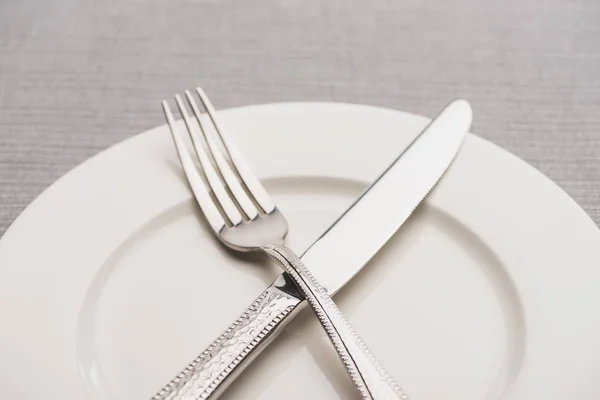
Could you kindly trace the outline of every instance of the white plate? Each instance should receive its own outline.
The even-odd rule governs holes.
[[[205,228],[184,180],[167,130],[161,126],[111,148],[78,167],[47,190],[16,221],[0,242],[0,397],[4,399],[146,399],[219,334],[280,271],[251,255],[253,263],[220,247]],[[586,214],[553,183],[519,159],[475,136],[469,136],[460,155],[440,184],[380,254],[337,297],[340,306],[385,365],[415,400],[546,399],[600,399],[600,232]],[[424,126],[428,120],[410,114],[364,106],[336,104],[282,104],[240,108],[221,112],[224,123],[291,223],[290,245],[299,251],[307,247]],[[230,399],[329,399],[357,397],[332,349],[309,312],[305,312],[223,397]]]

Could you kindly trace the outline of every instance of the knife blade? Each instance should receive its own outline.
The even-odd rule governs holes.
[[[301,258],[318,280],[331,294],[335,293],[357,274],[408,218],[443,175],[454,159],[471,124],[472,112],[469,102],[457,99],[444,108],[441,112],[331,226],[328,230],[307,249]],[[216,399],[301,310],[307,305],[285,272],[255,300],[233,324],[155,396],[151,400],[179,400]]]

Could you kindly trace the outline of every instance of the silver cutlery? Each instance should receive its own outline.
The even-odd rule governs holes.
[[[393,163],[302,257],[332,295],[349,281],[403,223],[444,173],[458,151],[463,138],[470,126],[471,110],[466,101],[455,101],[443,110],[440,114]],[[179,399],[216,398],[279,333],[298,313],[306,304],[285,272],[280,278],[267,288],[243,314],[197,358],[152,399]],[[206,101],[207,112],[219,130],[212,106]],[[187,161],[188,168],[194,168],[188,153],[179,151]],[[176,138],[172,116],[168,113],[171,127]],[[193,112],[198,117],[198,108],[192,105]],[[204,95],[200,90],[199,95],[206,100]],[[334,252],[344,247],[344,252]],[[188,127],[193,126],[188,118]]]
[[[163,101],[162,105],[184,170],[193,192],[212,230],[225,245],[234,250],[245,252],[256,251],[264,253],[285,271],[308,302],[326,332],[343,364],[363,399],[383,400],[390,399],[408,400],[408,397],[380,364],[337,307],[328,293],[315,278],[295,253],[284,244],[288,229],[288,225],[284,215],[280,212],[227,135],[221,130],[213,108],[202,89],[197,87],[196,92],[211,119],[216,135],[214,136],[204,127],[199,109],[191,93],[187,90],[184,95],[196,118],[192,120],[180,96],[176,94],[175,99],[192,141],[204,178],[197,169],[180,134],[167,101]],[[205,150],[197,130],[201,132],[216,165],[216,169]],[[216,137],[220,140],[230,163],[226,161]],[[210,395],[194,392],[191,398],[202,398]],[[179,392],[181,396],[190,391],[185,385]],[[198,382],[202,382],[202,376],[198,375]],[[194,387],[194,381],[190,381],[190,388]],[[211,187],[208,191],[205,182]]]

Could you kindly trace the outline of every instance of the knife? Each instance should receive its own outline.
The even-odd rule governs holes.
[[[463,140],[471,125],[472,109],[466,100],[455,100],[443,109],[439,115],[432,121],[394,161],[301,257],[316,278],[333,295],[357,274],[408,218],[444,174],[460,149]],[[181,400],[216,399],[306,305],[291,279],[284,273],[255,300],[234,323],[155,396],[151,400]]]

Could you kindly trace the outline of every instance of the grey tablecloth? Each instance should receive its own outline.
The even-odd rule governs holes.
[[[26,205],[57,178],[102,149],[163,122],[159,101],[180,90],[202,83],[218,108],[254,103],[311,100],[367,103],[432,116],[451,98],[464,97],[473,103],[475,114],[473,131],[522,157],[558,183],[579,202],[597,223],[600,219],[600,1],[596,0],[372,0],[368,1],[278,0],[0,0],[0,235]]]

